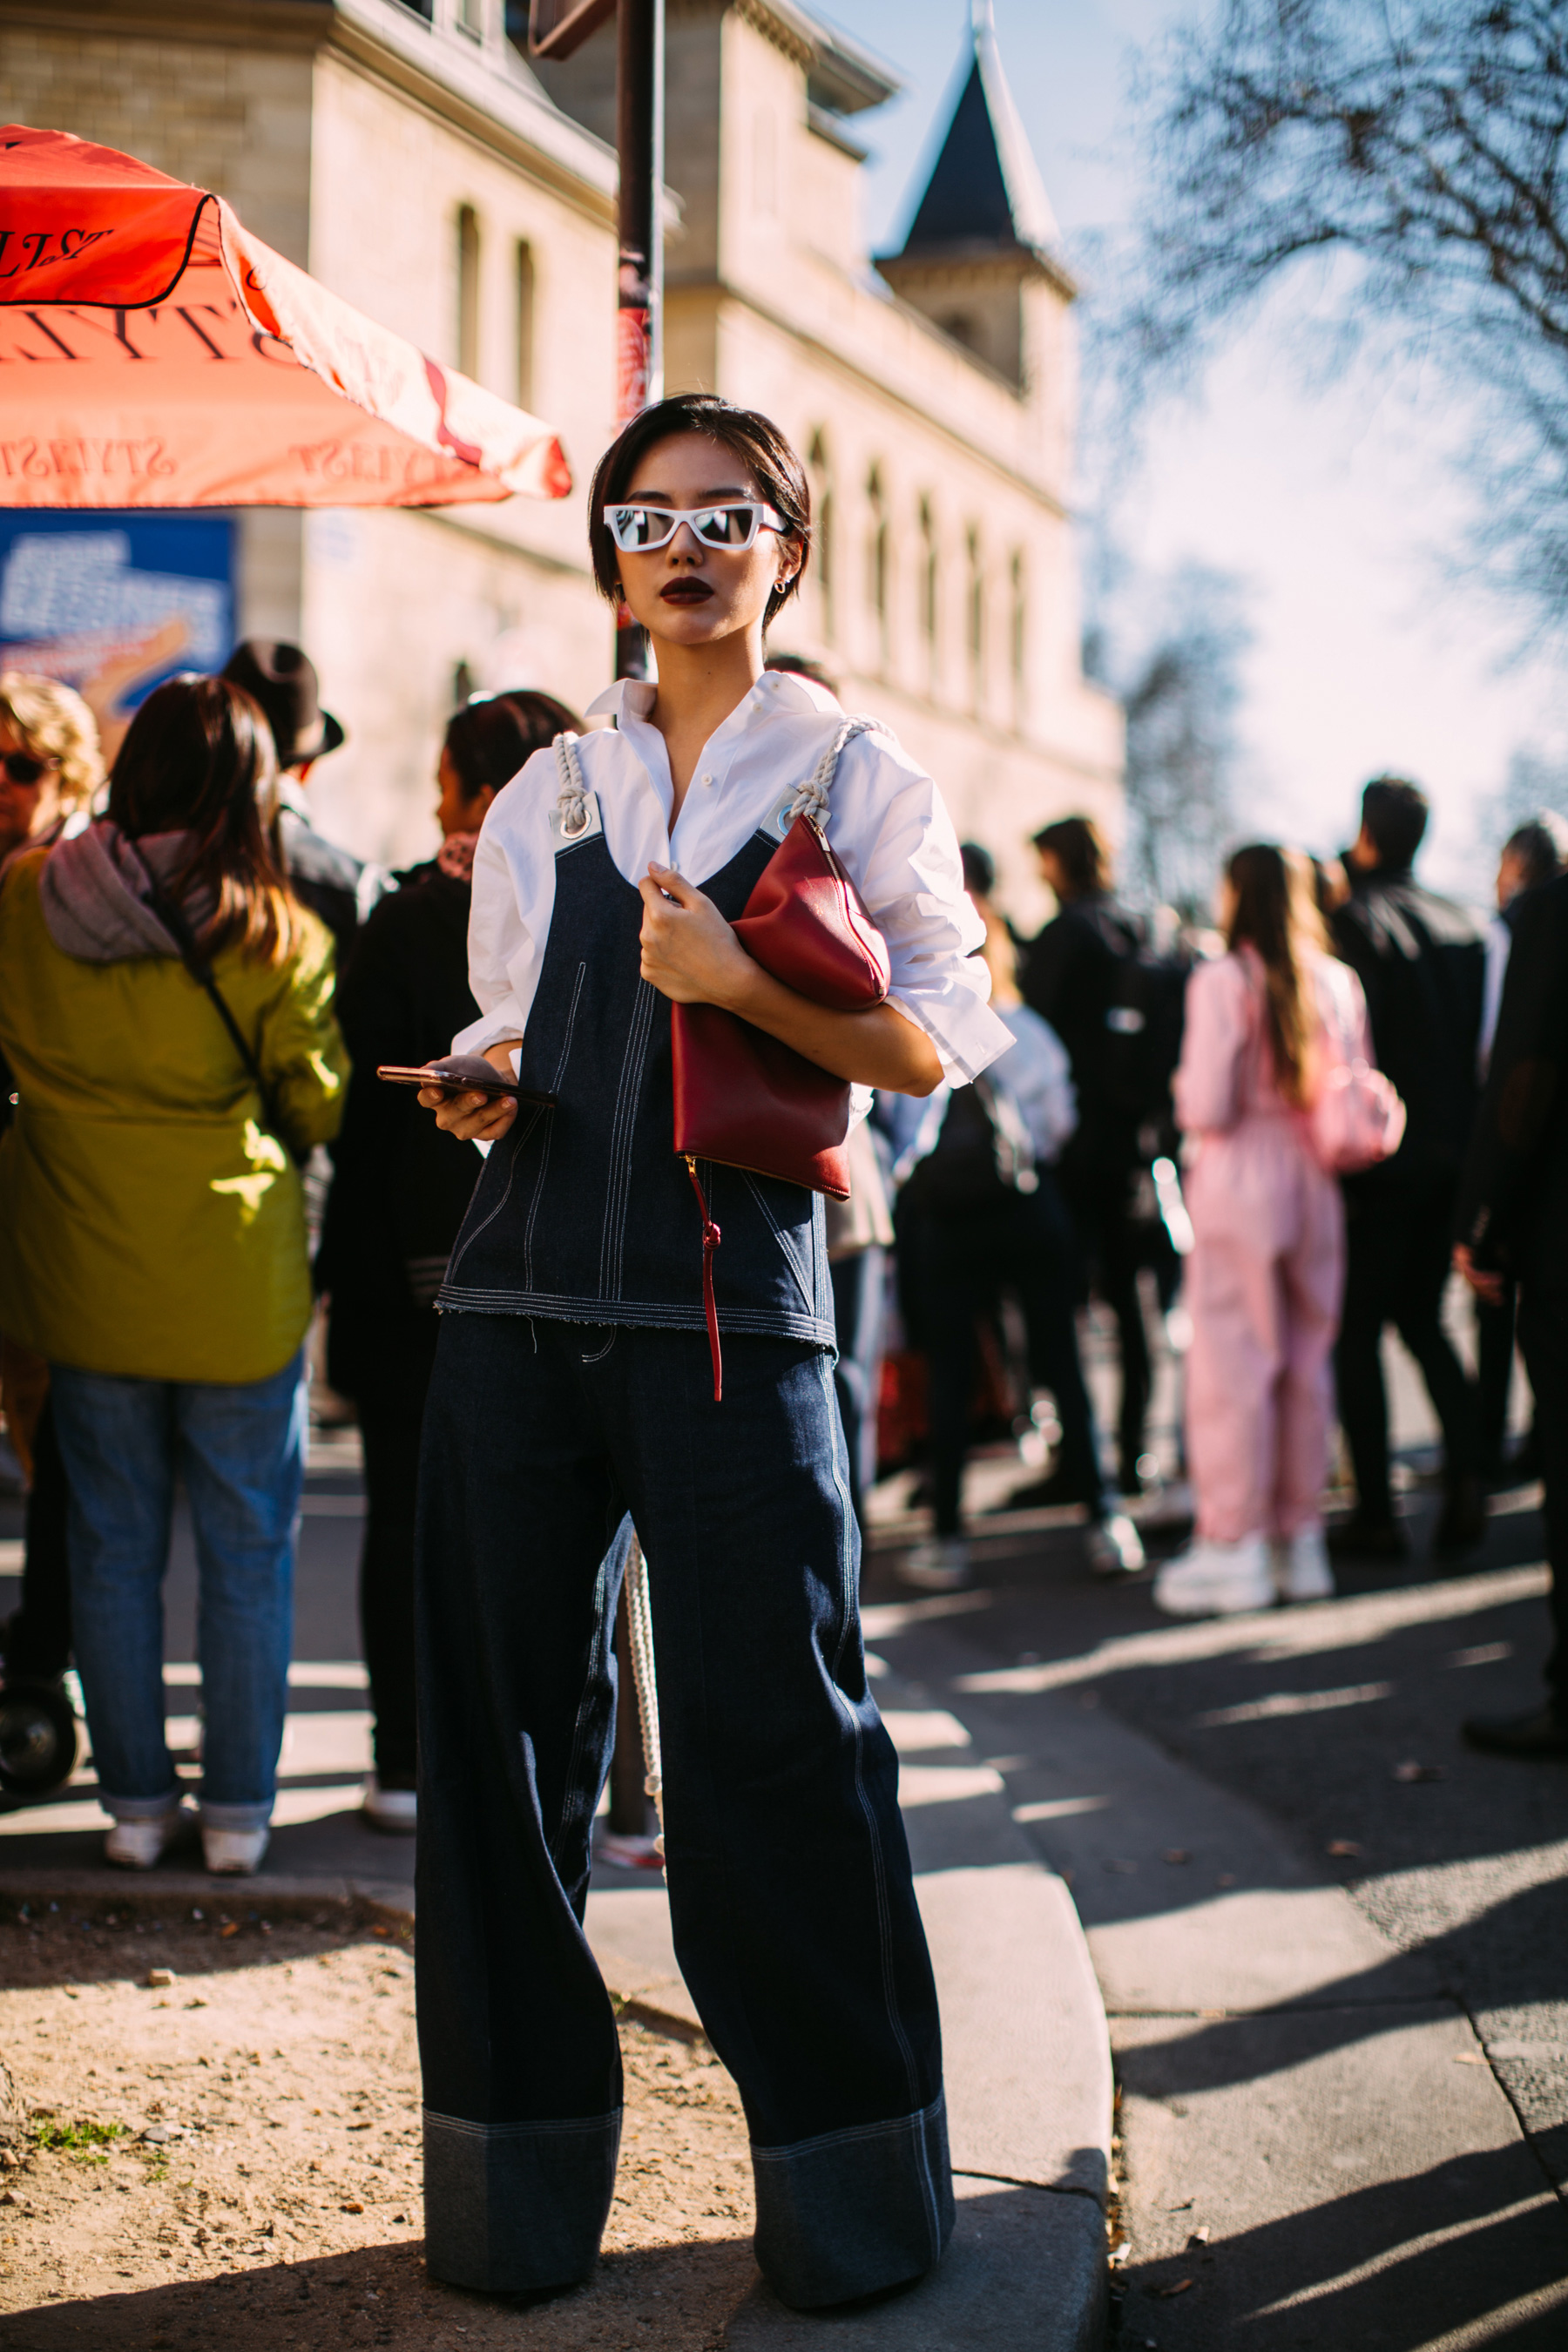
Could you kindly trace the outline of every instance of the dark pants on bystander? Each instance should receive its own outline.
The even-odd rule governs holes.
[[[874,1244],[832,1261],[829,1268],[838,1345],[834,1383],[844,1429],[851,1505],[862,1532],[865,1526],[863,1487],[866,1474],[874,1475],[875,1433],[879,1403],[878,1384],[882,1357],[882,1289],[885,1279],[885,1251]]]
[[[1552,1703],[1562,1720],[1568,1723],[1568,1273],[1560,1246],[1549,1253],[1560,1262],[1534,1279],[1528,1273],[1519,1287],[1518,1337],[1535,1398],[1537,1443],[1541,1458],[1547,1558],[1552,1573],[1551,1604],[1554,1642],[1544,1670]]]
[[[1016,1293],[1026,1321],[1031,1383],[1052,1392],[1062,1431],[1059,1467],[1062,1482],[1100,1517],[1102,1512],[1102,1484],[1091,1408],[1076,1341],[1073,1232],[1051,1174],[1041,1170],[1037,1192],[999,1194],[994,1205],[982,1212],[931,1218],[927,1248],[927,1341],[931,1368],[930,1406],[935,1529],[940,1536],[958,1532],[969,1408],[974,1384],[976,1318],[1004,1288]]]
[[[26,1503],[21,1603],[4,1627],[3,1643],[5,1672],[9,1677],[52,1681],[63,1675],[70,1662],[72,1643],[70,1588],[67,1540],[69,1496],[66,1473],[56,1433],[52,1403],[47,1397],[32,1439],[32,1474]]]
[[[1384,1525],[1392,1518],[1387,1403],[1380,1354],[1383,1328],[1391,1322],[1422,1373],[1443,1432],[1446,1472],[1450,1482],[1476,1475],[1479,1470],[1476,1401],[1472,1384],[1441,1325],[1441,1308],[1450,1266],[1455,1183],[1448,1176],[1347,1186],[1347,1270],[1343,1307],[1334,1361],[1339,1412],[1352,1458],[1360,1517],[1369,1524]]]
[[[592,2266],[614,2189],[622,2087],[614,2012],[583,1932],[593,1814],[608,1761],[616,1703],[611,1633],[632,1516],[647,1554],[657,1660],[669,1899],[677,1955],[713,2046],[740,2085],[753,2147],[759,2263],[781,2295],[800,2306],[840,2302],[917,2276],[936,2262],[952,2224],[936,1998],[896,1799],[897,1760],[866,1681],[858,1605],[858,1551],[829,1355],[802,1341],[725,1334],[723,1403],[714,1403],[708,1344],[700,1332],[445,1312],[426,1414],[419,1518],[420,1777],[418,2018],[425,2087],[426,2258],[436,2276],[493,2293],[580,2280]]]
[[[417,1753],[414,1602],[415,1535],[422,1424],[439,1331],[439,1318],[432,1308],[361,1313],[333,1306],[330,1369],[332,1383],[353,1400],[361,1431],[367,1508],[360,1566],[359,1604],[374,1727],[374,1761],[383,1787],[411,1790],[416,1784]]]
[[[1117,1430],[1119,1479],[1125,1492],[1135,1493],[1141,1482],[1137,1465],[1143,1452],[1153,1374],[1138,1276],[1146,1254],[1146,1234],[1134,1214],[1138,1168],[1132,1164],[1109,1166],[1075,1160],[1069,1149],[1058,1171],[1060,1189],[1071,1216],[1079,1251],[1080,1297],[1092,1286],[1103,1300],[1116,1322],[1121,1374]]]

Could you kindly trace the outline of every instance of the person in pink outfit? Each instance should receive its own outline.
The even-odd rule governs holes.
[[[1186,1446],[1196,1506],[1194,1542],[1155,1580],[1157,1605],[1179,1616],[1226,1613],[1333,1593],[1321,1517],[1332,1409],[1331,1350],[1338,1327],[1344,1268],[1344,1220],[1340,1184],[1314,1158],[1308,1112],[1322,1071],[1335,1062],[1370,1059],[1364,1001],[1355,974],[1328,954],[1309,860],[1294,851],[1260,844],[1236,851],[1226,869],[1219,913],[1228,953],[1195,967],[1188,982],[1183,1053],[1173,1088],[1178,1122],[1196,1150],[1185,1191],[1195,1239],[1185,1273],[1193,1336],[1186,1364]]]

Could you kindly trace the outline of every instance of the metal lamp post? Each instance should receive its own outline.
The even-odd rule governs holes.
[[[664,173],[664,0],[531,0],[530,53],[538,58],[560,60],[568,57],[614,15],[617,23],[616,130],[618,162],[618,251],[616,364],[616,425],[622,427],[643,408],[663,396],[663,243],[659,208]],[[616,676],[646,676],[647,662],[645,633],[625,615],[616,632]]]
[[[616,364],[616,428],[662,396],[663,244],[659,211],[664,160],[664,0],[530,0],[530,53],[541,58],[563,59],[614,16],[617,18],[616,134],[619,170]],[[647,1755],[637,1710],[627,1704],[636,1668],[626,1592],[624,1589],[617,1615],[616,1643],[621,1695],[611,1772],[609,1827],[623,1837],[644,1840],[654,1759]],[[642,677],[648,672],[646,634],[623,607],[616,633],[616,676]]]

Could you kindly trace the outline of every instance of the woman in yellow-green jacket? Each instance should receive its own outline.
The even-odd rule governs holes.
[[[18,853],[0,871],[0,1039],[18,1095],[16,1119],[0,1142],[0,1328],[49,1360],[58,1432],[71,1490],[70,1548],[75,1641],[113,1863],[151,1867],[179,1832],[181,1794],[163,1731],[161,1598],[176,1473],[184,1478],[197,1541],[205,1723],[201,1823],[208,1868],[253,1871],[266,1847],[283,1720],[290,1634],[293,1531],[303,1473],[306,1400],[302,1345],[311,1303],[299,1157],[336,1132],[347,1066],[331,1011],[331,947],[325,929],[289,898],[269,843],[275,770],[267,721],[245,692],[220,679],[181,677],[158,688],[138,712],[115,762],[107,818],[47,850]],[[209,972],[245,1052],[197,973]]]

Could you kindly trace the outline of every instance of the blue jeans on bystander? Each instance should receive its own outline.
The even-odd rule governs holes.
[[[192,1513],[199,1572],[198,1642],[204,1706],[202,1815],[209,1827],[238,1831],[265,1827],[271,1815],[284,1721],[291,1633],[293,1549],[306,1453],[308,1386],[302,1351],[268,1380],[232,1385],[125,1379],[51,1365],[53,1409],[70,1491],[68,1538],[76,1654],[103,1805],[117,1821],[158,1817],[176,1800],[179,1783],[164,1735],[163,1580],[167,1568],[176,1476],[183,1476]]]

